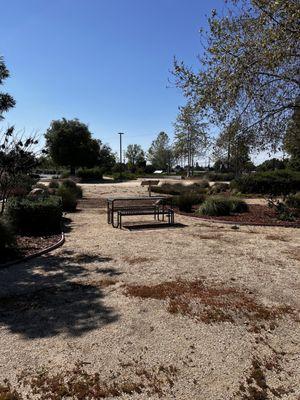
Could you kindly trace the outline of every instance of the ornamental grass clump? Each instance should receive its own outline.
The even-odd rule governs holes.
[[[199,215],[216,216],[227,216],[233,213],[240,213],[248,211],[248,206],[243,200],[236,198],[231,197],[227,197],[215,196],[216,197],[211,197],[206,200],[200,207],[198,211]]]

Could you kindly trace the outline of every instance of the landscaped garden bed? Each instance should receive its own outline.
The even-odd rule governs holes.
[[[178,208],[174,208],[176,212],[183,215],[213,221],[217,221],[230,223],[237,224],[262,225],[294,227],[300,227],[300,216],[293,221],[283,221],[278,219],[275,209],[272,209],[266,205],[254,204],[248,204],[248,211],[243,213],[234,213],[230,215],[224,216],[216,216],[200,215],[195,211],[199,210],[197,206],[193,206],[191,213],[181,212]]]
[[[16,250],[9,253],[3,254],[0,255],[0,266],[6,263],[17,261],[24,258],[30,257],[45,250],[54,246],[62,241],[62,233],[52,233],[54,234],[38,235],[33,236],[31,235],[16,235],[15,240]]]

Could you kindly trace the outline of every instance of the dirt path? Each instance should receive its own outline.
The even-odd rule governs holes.
[[[295,312],[300,306],[299,270],[300,262],[300,235],[297,229],[245,227],[235,230],[228,226],[193,220],[183,216],[176,216],[176,221],[185,225],[179,228],[130,232],[113,228],[107,224],[103,198],[115,195],[146,194],[136,181],[121,184],[83,185],[85,198],[78,213],[67,215],[70,219],[65,246],[43,257],[0,271],[0,380],[7,378],[14,383],[16,374],[24,370],[35,370],[44,366],[53,371],[61,371],[71,367],[78,361],[82,361],[89,372],[98,372],[106,382],[134,381],[136,385],[142,380],[139,390],[120,389],[122,399],[155,399],[161,397],[168,399],[253,399],[253,388],[267,396],[261,399],[297,399],[300,394],[299,354],[300,332]],[[169,297],[142,299],[125,295],[126,285],[148,285],[163,284],[180,279],[184,281],[204,281],[207,289],[206,293],[211,293],[213,288],[230,288],[251,297],[264,310],[289,306],[292,311],[284,312],[276,322],[268,315],[258,321],[248,321],[244,314],[221,322],[198,319],[185,312],[169,313],[168,308]],[[230,312],[234,312],[241,306],[236,304]],[[117,398],[110,391],[107,398]],[[199,299],[195,297],[193,308]],[[211,303],[205,305],[211,310]]]

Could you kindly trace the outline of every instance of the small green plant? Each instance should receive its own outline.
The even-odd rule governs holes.
[[[70,179],[67,179],[62,182],[61,186],[66,188],[73,192],[76,198],[78,199],[82,198],[83,194],[83,192],[81,186],[77,185],[74,181]]]
[[[57,191],[57,195],[61,197],[62,201],[62,205],[63,211],[69,212],[73,212],[76,210],[77,206],[77,198],[76,194],[74,190],[63,185],[61,185]]]
[[[294,221],[295,219],[295,214],[291,208],[284,202],[278,199],[270,197],[269,199],[268,197],[268,206],[271,208],[275,209],[277,216],[278,219],[284,221]]]

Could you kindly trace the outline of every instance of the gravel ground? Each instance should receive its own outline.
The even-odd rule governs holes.
[[[106,213],[103,198],[110,196],[147,194],[138,181],[115,184],[83,184],[84,199],[79,212],[66,215],[70,220],[64,246],[45,256],[0,271],[0,381],[6,378],[15,384],[17,375],[22,371],[34,371],[46,366],[50,371],[64,371],[81,360],[89,372],[99,372],[102,379],[108,382],[118,379],[128,381],[140,378],[139,368],[165,375],[154,382],[148,377],[141,393],[122,392],[118,398],[131,399],[234,399],[279,399],[294,400],[300,398],[300,338],[299,319],[296,314],[300,307],[299,267],[300,263],[300,231],[292,228],[243,226],[236,230],[228,226],[176,215],[175,221],[181,223],[182,227],[133,231],[114,229],[106,223]],[[229,322],[205,323],[185,315],[168,313],[165,300],[147,299],[125,296],[125,285],[152,285],[178,279],[191,281],[201,279],[209,284],[233,288],[252,295],[257,301],[267,307],[290,306],[294,313],[285,315],[272,327],[267,323],[261,323],[259,331],[251,331],[247,323],[233,323]],[[172,379],[164,371],[171,367],[175,370]],[[150,217],[130,217],[138,221]],[[261,393],[261,397],[255,397],[255,392]]]

